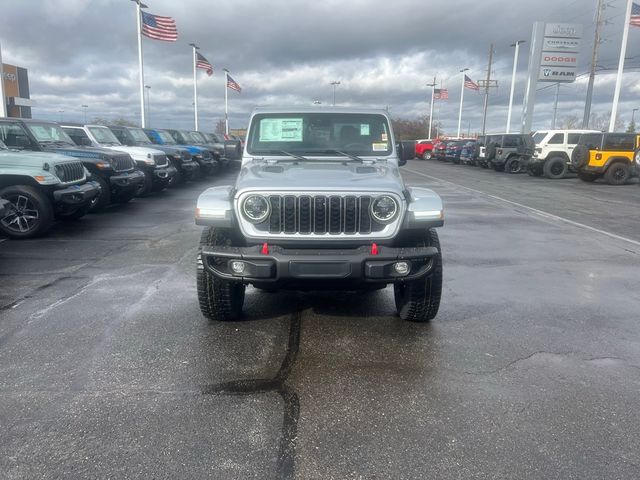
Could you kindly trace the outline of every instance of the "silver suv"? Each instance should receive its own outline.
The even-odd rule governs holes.
[[[443,206],[440,197],[430,189],[405,186],[398,167],[415,156],[414,142],[395,143],[390,119],[385,111],[358,109],[323,108],[286,110],[256,109],[252,115],[240,173],[234,185],[212,187],[201,194],[197,202],[196,223],[204,226],[198,253],[197,289],[202,313],[211,320],[233,320],[241,314],[246,284],[269,291],[282,288],[297,289],[376,290],[393,283],[397,310],[401,319],[424,322],[434,318],[439,308],[442,285],[442,258],[436,227],[443,226]]]

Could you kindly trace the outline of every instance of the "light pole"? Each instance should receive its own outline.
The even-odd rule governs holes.
[[[136,3],[136,14],[137,34],[139,77],[140,110],[141,118],[141,127],[145,129],[146,125],[145,105],[144,98],[144,79],[143,58],[142,41],[141,28],[142,30],[141,13],[142,9],[149,8],[140,0],[130,0]]]
[[[150,92],[151,86],[149,85],[144,85],[144,87],[146,91],[146,124],[147,122],[150,126],[150,107],[149,103],[150,97]]]
[[[426,86],[430,86],[432,88],[431,97],[430,110],[429,121],[429,125],[428,138],[430,141],[432,137],[431,134],[433,115],[434,98],[434,94],[436,83],[436,77],[434,77],[433,82],[434,83],[430,83],[426,84]]]
[[[193,102],[194,110],[194,128],[197,132],[199,130],[198,117],[198,103],[197,80],[197,51],[199,48],[195,43],[191,43],[188,45],[192,47],[193,67],[193,92],[194,98]]]
[[[635,133],[635,113],[638,109],[639,108],[634,108],[632,111],[632,117],[631,124]]]
[[[87,120],[87,111],[88,105],[83,104],[83,105],[80,106],[83,108],[83,113],[84,123],[86,126]]]
[[[461,88],[461,96],[460,100],[459,113],[457,133],[457,138],[460,138],[461,132],[462,113],[464,94],[465,83],[465,79],[466,75],[465,72],[469,70],[469,68],[465,68],[458,71],[463,74],[462,75]]]
[[[511,121],[512,107],[514,94],[516,75],[517,66],[519,51],[519,45],[526,42],[525,40],[519,40],[512,44],[511,43],[511,47],[515,47],[514,59],[512,75],[511,86],[509,101],[508,115],[507,120],[506,133],[510,132]]]
[[[333,86],[333,106],[335,106],[336,102],[336,89],[337,85],[339,85],[342,83],[339,81],[334,81],[329,84]]]

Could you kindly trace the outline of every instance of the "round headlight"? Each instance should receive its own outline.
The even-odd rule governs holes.
[[[242,207],[242,211],[245,217],[252,223],[259,223],[265,220],[268,216],[270,212],[270,208],[269,203],[266,198],[260,195],[249,195],[243,202]]]
[[[381,223],[387,223],[392,221],[396,216],[398,212],[398,205],[395,199],[387,195],[384,195],[376,198],[371,204],[371,213],[375,220]]]

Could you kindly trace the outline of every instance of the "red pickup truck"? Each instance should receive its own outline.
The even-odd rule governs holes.
[[[416,152],[416,157],[426,160],[430,160],[433,155],[433,142],[430,140],[417,140],[415,148]]]

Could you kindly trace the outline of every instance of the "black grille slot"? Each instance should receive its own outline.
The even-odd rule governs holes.
[[[344,234],[351,235],[372,233],[374,226],[376,231],[385,226],[373,222],[370,213],[371,196],[367,196],[313,195],[270,195],[268,199],[271,210],[269,221],[269,233],[302,234]]]
[[[120,155],[122,156],[117,156],[113,158],[114,170],[119,171],[125,171],[132,170],[134,167],[133,161],[129,155]]]
[[[63,183],[71,182],[81,180],[84,176],[84,168],[82,163],[63,163],[65,164],[56,165],[55,168],[56,175],[58,176]]]

